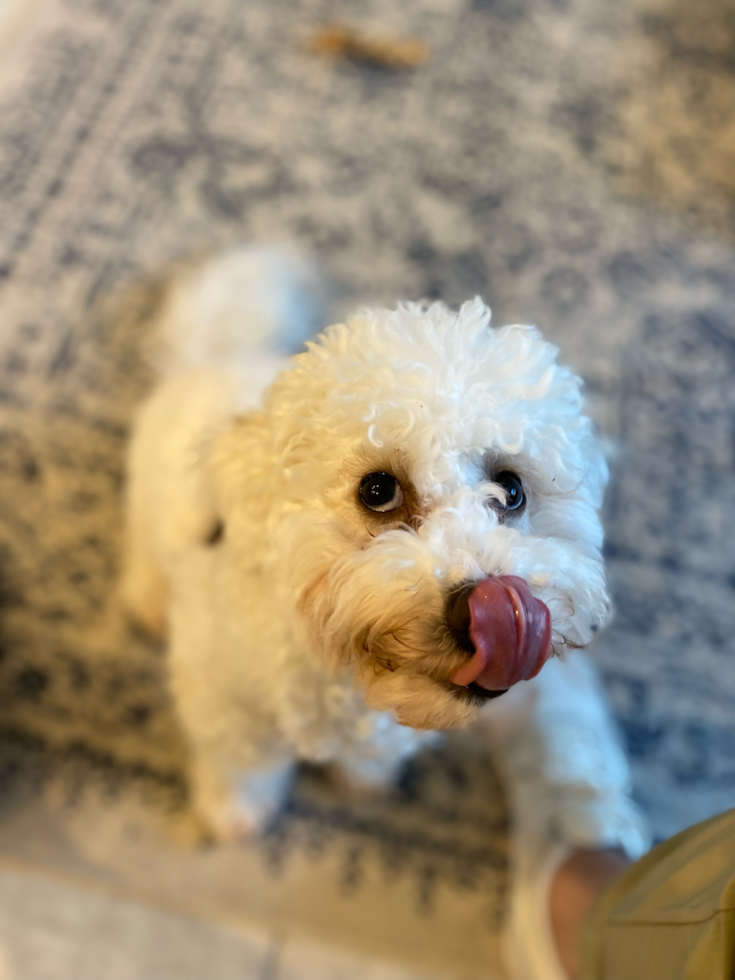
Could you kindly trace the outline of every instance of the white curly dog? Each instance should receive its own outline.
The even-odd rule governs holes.
[[[213,258],[174,279],[158,323],[166,350],[161,381],[140,412],[130,450],[129,543],[124,589],[128,605],[143,624],[169,636],[171,689],[190,746],[195,807],[214,833],[224,838],[259,830],[281,804],[297,760],[334,764],[356,786],[382,786],[434,730],[466,725],[484,703],[512,687],[538,688],[566,648],[585,646],[608,614],[598,511],[608,470],[582,405],[579,378],[556,362],[557,350],[531,326],[490,327],[490,312],[478,298],[454,311],[442,304],[404,303],[394,310],[367,309],[325,330],[289,361],[279,350],[300,345],[310,330],[311,272],[296,255],[244,247]]]

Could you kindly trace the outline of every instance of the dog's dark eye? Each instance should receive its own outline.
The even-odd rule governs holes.
[[[401,487],[395,477],[385,472],[375,472],[364,477],[360,485],[359,494],[361,502],[371,511],[383,513],[392,511],[400,507],[403,502],[403,495]]]
[[[496,475],[492,481],[502,487],[506,495],[506,501],[503,507],[504,512],[519,511],[525,503],[526,498],[522,483],[519,477],[511,471],[502,471]]]

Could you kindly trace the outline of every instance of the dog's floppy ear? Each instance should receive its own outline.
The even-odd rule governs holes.
[[[263,412],[252,412],[235,418],[217,438],[212,449],[211,464],[215,493],[226,533],[242,525],[252,530],[254,525],[261,526],[268,516],[269,503],[273,498],[273,456],[268,418]]]

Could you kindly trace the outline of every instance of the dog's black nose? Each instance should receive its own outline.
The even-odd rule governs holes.
[[[471,614],[469,604],[469,598],[477,584],[473,582],[462,585],[452,590],[447,597],[445,608],[445,619],[446,625],[456,644],[467,653],[475,654],[475,647],[470,637]]]

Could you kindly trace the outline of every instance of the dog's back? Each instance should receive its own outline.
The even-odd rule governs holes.
[[[244,246],[219,254],[174,276],[158,316],[153,357],[162,378],[139,412],[130,446],[128,466],[127,551],[122,597],[133,616],[149,633],[164,636],[168,570],[182,550],[217,534],[217,505],[205,460],[210,442],[228,420],[258,408],[264,392],[291,353],[297,351],[317,328],[321,294],[318,278],[306,260],[286,249],[262,246]]]

